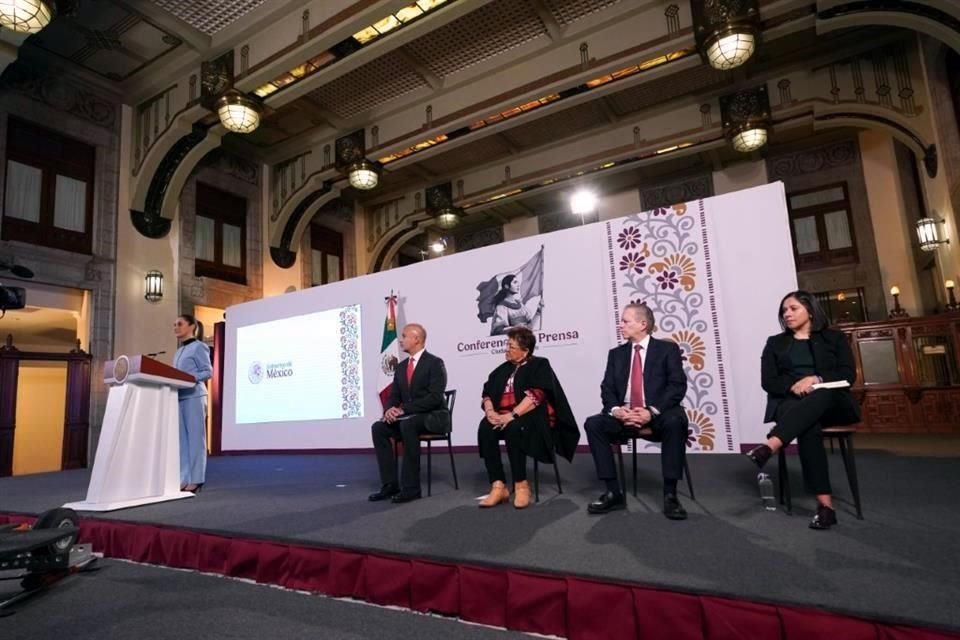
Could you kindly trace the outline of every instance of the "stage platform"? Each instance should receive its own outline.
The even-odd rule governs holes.
[[[476,454],[456,454],[461,490],[454,490],[447,457],[435,454],[433,496],[404,505],[368,502],[366,496],[378,486],[373,454],[244,456],[212,458],[206,488],[195,498],[105,514],[85,520],[87,535],[110,553],[163,564],[175,546],[187,548],[192,559],[175,565],[210,570],[205,552],[219,557],[212,571],[257,578],[267,562],[263,549],[254,552],[253,567],[240,568],[227,557],[232,538],[287,552],[294,547],[326,552],[330,577],[315,590],[391,604],[411,603],[410,581],[416,582],[424,567],[469,567],[469,577],[460,570],[461,601],[471,580],[497,584],[496,571],[509,572],[510,594],[516,594],[529,576],[560,582],[583,581],[615,595],[621,587],[632,588],[634,602],[611,604],[610,612],[635,610],[637,629],[657,623],[658,608],[642,615],[643,601],[662,608],[661,599],[672,594],[692,594],[684,606],[693,606],[704,621],[731,602],[744,604],[754,624],[768,624],[771,610],[782,630],[808,607],[857,619],[816,618],[826,631],[830,619],[854,629],[898,629],[907,634],[920,633],[896,625],[927,628],[933,635],[867,634],[835,637],[952,637],[960,628],[960,582],[956,569],[960,522],[960,465],[955,457],[911,457],[860,449],[858,463],[865,520],[856,520],[839,454],[830,457],[840,524],[827,533],[806,528],[814,499],[801,495],[799,460],[790,455],[795,516],[763,510],[757,494],[754,468],[740,455],[690,455],[696,502],[690,499],[683,484],[680,497],[691,517],[676,523],[662,517],[658,457],[640,456],[640,498],[628,498],[628,510],[590,517],[585,506],[601,492],[588,454],[579,454],[572,465],[560,462],[564,494],[557,495],[552,468],[540,466],[541,503],[523,512],[506,506],[480,511],[475,499],[487,490],[482,464]],[[89,473],[83,470],[0,479],[0,514],[31,514],[83,497]],[[475,620],[527,631],[557,631],[549,616],[538,624],[512,624],[509,611]],[[583,605],[568,598],[559,614],[570,622]],[[395,583],[390,594],[379,593],[375,567]],[[196,548],[185,537],[187,533],[205,534]],[[548,591],[544,606],[561,607]],[[571,621],[568,635],[586,637]],[[294,574],[292,558],[281,573]],[[132,537],[145,536],[146,543],[129,542]],[[601,598],[589,605],[595,609],[607,600]]]

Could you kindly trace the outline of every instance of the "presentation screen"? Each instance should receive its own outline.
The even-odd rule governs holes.
[[[310,420],[324,420],[360,417],[363,413],[360,305],[343,307],[253,324],[237,329],[235,383],[235,414],[237,424],[269,423]]]

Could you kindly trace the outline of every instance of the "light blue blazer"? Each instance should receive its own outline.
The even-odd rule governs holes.
[[[197,379],[197,384],[189,388],[182,388],[178,390],[179,399],[183,400],[188,398],[201,397],[207,395],[206,387],[203,383],[212,377],[212,367],[209,349],[206,344],[195,339],[185,341],[176,351],[173,364],[175,368],[192,375]]]

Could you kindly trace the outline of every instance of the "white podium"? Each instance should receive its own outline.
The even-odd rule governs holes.
[[[196,381],[193,376],[146,356],[121,356],[105,365],[104,381],[110,388],[100,436],[86,500],[62,505],[78,511],[108,511],[173,500],[194,497],[193,493],[180,491],[178,389],[193,386]]]

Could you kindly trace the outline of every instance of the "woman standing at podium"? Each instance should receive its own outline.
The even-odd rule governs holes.
[[[193,387],[178,389],[179,399],[180,452],[181,489],[185,491],[199,492],[205,481],[206,455],[206,420],[207,392],[204,382],[212,377],[212,368],[208,346],[203,341],[203,326],[193,315],[183,314],[178,317],[174,326],[174,332],[181,344],[175,353],[173,367],[195,376],[197,382]]]

